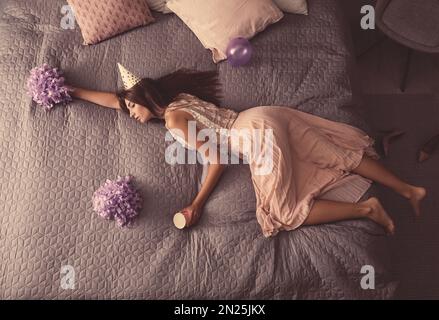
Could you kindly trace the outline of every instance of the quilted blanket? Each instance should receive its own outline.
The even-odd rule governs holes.
[[[187,230],[177,230],[172,223],[173,213],[190,203],[196,193],[201,171],[198,165],[169,165],[164,160],[166,128],[160,121],[141,125],[122,113],[77,100],[48,112],[36,106],[26,94],[26,81],[30,69],[44,63],[60,67],[73,85],[113,92],[121,85],[116,66],[117,61],[141,76],[157,77],[182,67],[204,70],[218,69],[224,88],[223,106],[239,111],[257,105],[286,105],[330,119],[368,128],[348,110],[352,100],[349,72],[352,55],[338,1],[309,0],[309,16],[289,15],[254,38],[255,55],[248,66],[234,69],[225,62],[216,65],[192,32],[174,15],[155,14],[156,22],[93,46],[83,46],[79,26],[65,30],[61,25],[65,0],[1,0],[0,7],[0,298],[9,299],[332,299],[392,298],[397,285],[387,253],[387,239],[380,227],[369,221],[358,220],[302,228],[270,238],[263,237],[255,216],[255,198],[248,167],[244,165],[230,165],[206,205],[203,216],[197,225]],[[133,175],[144,200],[143,209],[133,228],[120,228],[112,221],[104,220],[93,212],[91,199],[94,191],[107,179],[129,174]],[[364,286],[365,266],[373,267],[374,288]]]

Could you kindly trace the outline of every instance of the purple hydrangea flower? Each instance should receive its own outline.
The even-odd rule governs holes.
[[[118,179],[113,181],[108,179],[106,181],[101,187],[94,192],[93,199],[93,210],[102,217],[109,220],[115,219],[117,223],[120,227],[131,226],[134,219],[139,213],[141,209],[141,198],[137,190],[132,185],[132,176],[126,176],[124,177],[118,177]]]
[[[61,72],[56,68],[51,68],[48,64],[43,64],[41,67],[37,67],[31,70],[27,83],[28,93],[36,103],[42,106],[47,110],[49,110],[56,104],[70,102],[72,99],[69,93],[69,88],[64,84],[65,79],[61,76]]]

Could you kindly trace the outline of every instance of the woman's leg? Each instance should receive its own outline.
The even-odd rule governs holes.
[[[395,229],[393,221],[385,211],[377,198],[373,197],[365,201],[357,203],[349,203],[326,200],[315,200],[315,201],[308,216],[303,225],[313,225],[334,222],[344,220],[364,218],[368,218],[383,226],[389,234],[393,234]]]
[[[401,195],[409,200],[415,212],[416,216],[420,216],[420,201],[424,198],[426,194],[426,190],[424,188],[411,185],[405,182],[400,179],[386,168],[379,162],[365,155],[364,156],[359,166],[352,171],[363,176],[372,180],[380,183],[392,189]]]

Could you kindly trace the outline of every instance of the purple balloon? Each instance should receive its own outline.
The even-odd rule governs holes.
[[[229,64],[235,67],[243,66],[249,62],[253,54],[253,50],[252,46],[248,40],[242,37],[238,37],[231,40],[227,48],[226,52]]]

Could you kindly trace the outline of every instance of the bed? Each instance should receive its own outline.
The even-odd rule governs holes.
[[[35,106],[26,94],[25,83],[30,69],[45,62],[61,68],[72,85],[113,92],[121,85],[116,66],[118,61],[141,76],[156,77],[183,67],[205,70],[218,69],[224,88],[223,106],[239,111],[257,105],[283,105],[369,130],[351,111],[352,91],[349,75],[352,59],[349,37],[338,1],[309,0],[309,16],[286,14],[282,20],[254,38],[255,55],[248,66],[236,69],[223,62],[215,66],[210,54],[184,24],[174,15],[154,14],[156,22],[93,46],[83,46],[79,28],[65,30],[60,27],[62,0],[2,0],[0,6],[0,245],[0,298],[5,299],[387,299],[393,296],[399,282],[394,278],[385,235],[381,228],[369,221],[359,220],[302,228],[270,238],[263,237],[255,216],[255,198],[247,165],[229,165],[206,205],[203,216],[197,225],[187,230],[177,230],[172,223],[173,214],[190,203],[197,192],[203,169],[200,165],[168,165],[164,160],[166,130],[162,122],[140,125],[125,114],[77,100],[48,112]],[[120,228],[113,222],[104,220],[93,212],[91,199],[94,191],[107,179],[128,174],[133,175],[144,200],[143,209],[133,228]],[[363,266],[374,267],[375,289],[362,289]]]

